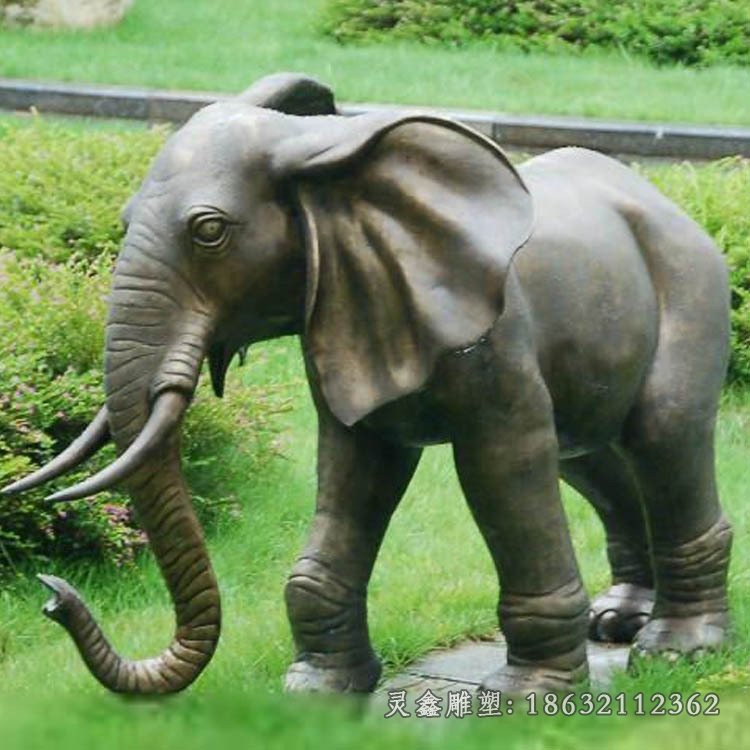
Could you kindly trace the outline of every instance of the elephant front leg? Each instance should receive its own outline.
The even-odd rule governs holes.
[[[285,689],[292,691],[335,692],[370,692],[375,686],[381,674],[380,663],[370,643],[367,622],[367,586],[381,541],[390,518],[416,468],[420,451],[388,444],[363,428],[346,429],[324,414],[321,418],[319,442],[317,508],[309,541],[289,578],[285,593],[288,614],[297,651],[296,659],[286,674]]]
[[[285,590],[287,610],[297,651],[296,659],[287,671],[284,688],[291,691],[328,692],[370,692],[380,677],[381,667],[370,643],[367,624],[366,587],[352,584],[335,573],[329,566],[313,558],[301,557],[289,579]]]
[[[472,511],[495,563],[500,583],[499,620],[508,648],[507,664],[483,680],[482,688],[516,694],[566,690],[587,677],[586,640],[589,603],[581,582],[559,494],[557,444],[545,390],[510,408],[512,419],[482,420],[479,429],[461,430],[462,438],[454,443],[455,457],[461,483]]]

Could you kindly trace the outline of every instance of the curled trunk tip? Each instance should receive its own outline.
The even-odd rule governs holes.
[[[103,686],[114,692],[137,695],[165,694],[178,692],[191,685],[211,660],[217,644],[220,630],[220,612],[218,595],[204,613],[202,624],[193,626],[184,637],[176,636],[169,648],[155,658],[133,661],[125,660],[115,652],[75,588],[58,576],[39,574],[37,579],[54,594],[45,604],[42,611],[50,619],[59,623],[69,632],[89,670]]]

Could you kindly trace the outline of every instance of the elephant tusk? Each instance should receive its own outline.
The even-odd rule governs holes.
[[[104,405],[83,433],[62,452],[42,467],[30,475],[7,486],[0,490],[0,494],[9,495],[23,492],[45,483],[71,470],[92,456],[110,440],[107,409]]]
[[[50,502],[61,502],[79,499],[90,496],[109,488],[126,479],[139,469],[146,459],[161,446],[179,422],[188,405],[188,398],[181,392],[173,390],[164,392],[158,396],[148,420],[139,435],[116,461],[92,477],[68,489],[56,493],[47,498]]]

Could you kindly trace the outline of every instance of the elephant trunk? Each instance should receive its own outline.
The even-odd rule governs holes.
[[[179,424],[195,385],[210,333],[210,316],[196,304],[187,305],[186,295],[178,295],[151,268],[145,290],[134,289],[131,268],[124,274],[122,258],[115,275],[108,323],[105,368],[109,429],[121,456],[141,433],[154,430],[152,423],[165,408],[182,411],[170,417],[176,428],[168,431],[161,444],[150,448],[127,483],[135,512],[148,537],[175,607],[176,631],[170,646],[156,657],[133,661],[122,658],[112,647],[76,591],[63,580],[50,576],[39,577],[56,595],[46,606],[44,613],[67,628],[91,673],[106,687],[115,692],[135,694],[173,693],[184,689],[194,681],[209,662],[217,646],[220,630],[220,595],[200,525],[195,515],[181,468]]]

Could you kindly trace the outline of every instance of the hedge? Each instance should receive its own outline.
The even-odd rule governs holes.
[[[78,131],[40,121],[23,126],[0,122],[0,287],[0,487],[35,469],[59,451],[80,433],[103,403],[102,368],[105,310],[111,270],[122,232],[119,219],[120,208],[136,187],[155,151],[164,141],[165,131],[117,132]],[[113,460],[114,450],[109,446],[79,470],[41,489],[14,497],[0,497],[0,574],[48,557],[60,560],[104,560],[118,565],[130,563],[145,540],[129,511],[126,497],[117,490],[55,508],[43,500],[49,493],[83,479]],[[254,476],[272,453],[273,414],[287,405],[279,389],[230,388],[221,402],[211,394],[207,376],[203,378],[183,431],[183,461],[200,518],[209,527],[240,512],[232,477],[226,473],[226,458],[240,454],[249,476]]]
[[[102,344],[104,337],[105,297],[109,284],[109,258],[54,266],[38,261],[22,261],[0,254],[0,487],[34,470],[71,442],[84,428],[103,403],[102,370]],[[43,500],[48,494],[83,479],[115,459],[110,446],[77,471],[33,492],[0,499],[0,569],[43,557],[108,560],[117,564],[129,563],[144,542],[121,492],[104,492],[94,498],[54,507]],[[223,401],[215,398],[204,375],[183,429],[183,462],[199,517],[209,527],[240,512],[233,479],[225,470],[225,462],[234,454],[241,454],[248,476],[256,476],[271,453],[272,415],[286,406],[279,389],[229,388]]]
[[[623,50],[627,53],[644,56],[659,64],[708,65],[718,63],[750,65],[750,2],[730,0],[571,0],[397,0],[330,0],[324,11],[322,25],[324,32],[343,42],[404,38],[458,46],[472,40],[483,40],[525,50],[557,51],[596,48]]]

